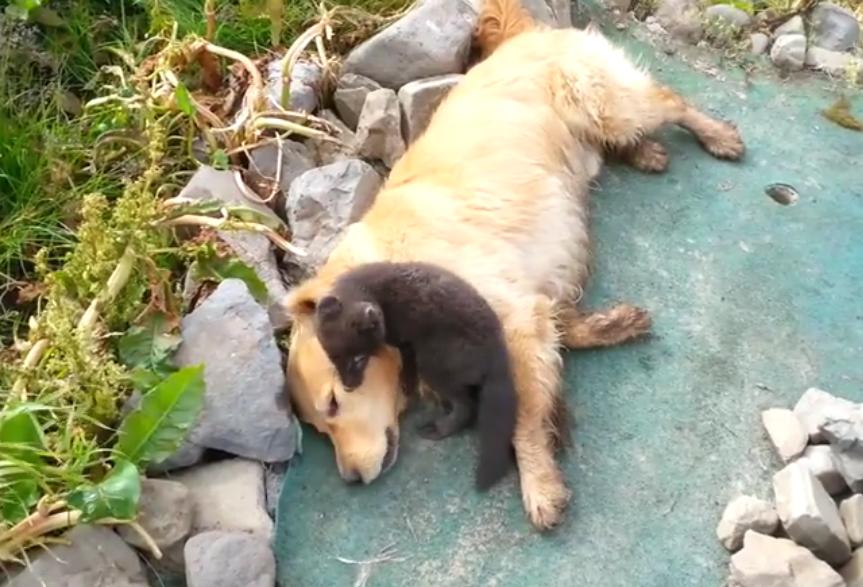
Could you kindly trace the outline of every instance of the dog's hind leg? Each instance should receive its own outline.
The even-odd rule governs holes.
[[[555,427],[558,417],[561,388],[560,378],[562,363],[558,347],[559,343],[550,302],[545,297],[536,299],[532,309],[526,305],[502,317],[506,342],[510,358],[512,372],[518,396],[518,413],[513,443],[515,450],[521,488],[523,506],[531,522],[538,530],[549,530],[561,521],[571,495],[555,457],[558,433]]]
[[[567,309],[561,312],[558,318],[561,327],[563,344],[570,349],[579,349],[614,346],[648,334],[651,326],[651,320],[647,311],[627,304],[619,304],[605,311],[583,312],[576,309]]]

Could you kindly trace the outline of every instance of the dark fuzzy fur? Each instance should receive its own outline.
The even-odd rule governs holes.
[[[470,284],[443,268],[425,263],[370,263],[356,268],[341,276],[330,293],[321,299],[316,310],[316,327],[319,339],[347,389],[361,386],[368,358],[377,353],[385,343],[402,349],[404,356],[413,358],[418,376],[444,400],[445,413],[424,427],[424,436],[440,439],[461,430],[477,417],[480,442],[480,457],[476,481],[480,489],[488,488],[503,477],[512,464],[511,444],[516,421],[517,399],[501,325],[490,305]]]

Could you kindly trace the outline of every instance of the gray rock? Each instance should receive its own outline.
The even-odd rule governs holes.
[[[829,494],[834,496],[847,490],[847,485],[840,470],[838,461],[830,447],[826,445],[813,445],[807,447],[799,461],[807,466],[812,473],[817,477]]]
[[[203,409],[198,421],[187,437],[192,444],[266,462],[278,462],[290,459],[295,452],[297,433],[288,414],[276,404],[277,397],[283,393],[285,381],[281,363],[281,354],[277,346],[267,314],[252,297],[243,281],[228,278],[202,303],[191,313],[183,318],[181,325],[182,343],[175,358],[179,365],[203,364],[206,387]]]
[[[830,443],[833,454],[838,463],[838,467],[849,488],[855,492],[863,492],[863,408],[856,408],[852,409],[837,409],[824,415],[824,420],[819,427],[820,434]]]
[[[753,531],[748,531],[745,536],[743,549],[731,557],[731,587],[843,587],[842,577],[827,564],[817,558],[805,548],[799,546],[790,540],[762,535]]]
[[[266,509],[271,518],[275,518],[277,508],[282,488],[288,467],[288,463],[277,463],[266,467],[265,472]]]
[[[306,60],[299,60],[294,65],[291,74],[289,88],[289,102],[288,109],[299,112],[313,113],[320,106],[320,97],[323,80],[323,70],[317,63]],[[283,89],[283,75],[281,67],[281,59],[276,59],[268,63],[266,75],[266,90],[269,101],[275,107],[281,104]]]
[[[192,534],[213,530],[220,530],[253,533],[267,540],[272,539],[273,523],[267,514],[264,483],[264,469],[262,463],[241,459],[229,459],[199,466],[175,475],[173,479],[185,485],[190,493],[193,513],[192,522]]]
[[[846,587],[863,587],[863,547],[854,552],[851,559],[841,568],[840,573],[845,582]]]
[[[751,22],[751,17],[744,11],[734,6],[727,4],[716,4],[708,7],[705,11],[705,21],[709,23],[719,24],[739,28],[747,28]]]
[[[769,44],[769,37],[763,33],[753,33],[750,37],[751,46],[750,50],[752,54],[757,55],[763,54],[766,51]]]
[[[281,158],[279,154],[279,145],[271,143],[265,144],[250,151],[250,172],[273,183],[278,175],[279,179],[279,188],[286,195],[292,181],[297,177],[315,166],[314,161],[308,147],[302,143],[290,140],[283,140],[281,144]],[[280,172],[276,169],[280,167]]]
[[[218,234],[242,261],[250,265],[268,288],[268,309],[274,328],[280,329],[286,326],[283,311],[280,305],[287,292],[278,267],[272,245],[267,237],[261,234],[246,231],[228,230],[219,230]],[[276,214],[265,205],[245,197],[236,184],[232,172],[216,170],[207,166],[201,166],[181,192],[179,197],[197,200],[217,200],[230,205],[241,205],[252,209],[268,218],[271,222],[283,224]]]
[[[702,22],[698,0],[659,0],[655,14],[657,20],[665,30],[675,37],[694,44],[698,42],[703,36]]]
[[[798,401],[793,410],[795,414],[803,425],[810,438],[810,442],[817,444],[826,442],[820,431],[821,425],[825,422],[828,415],[833,414],[847,414],[856,410],[856,404],[845,399],[837,397],[825,391],[814,387],[807,389]]]
[[[805,27],[803,19],[800,15],[796,15],[787,21],[774,30],[774,36],[778,37],[787,34],[805,34]]]
[[[840,502],[840,514],[850,541],[852,546],[856,547],[863,544],[863,495],[856,494]]]
[[[556,28],[567,28],[572,26],[571,4],[570,0],[522,0],[522,4],[535,19]]]
[[[405,146],[401,126],[401,114],[398,97],[394,91],[385,88],[371,92],[367,95],[358,123],[355,142],[358,155],[368,159],[382,161],[388,168],[392,168],[395,163],[405,152]]]
[[[857,46],[860,34],[860,25],[853,13],[847,9],[828,2],[820,2],[812,11],[810,18],[810,32],[813,46],[835,51],[848,51]]]
[[[466,66],[473,32],[477,19],[477,13],[468,2],[448,0],[425,0],[396,22],[363,43],[350,53],[344,63],[343,69],[344,73],[357,73],[373,79],[385,87],[396,89],[413,80],[451,73],[462,73]]]
[[[806,48],[806,36],[799,34],[789,34],[778,37],[771,48],[770,55],[773,62],[777,67],[788,70],[799,70],[803,68],[805,62]]]
[[[815,46],[808,48],[805,62],[807,66],[817,70],[822,71],[834,77],[841,77],[850,76],[855,80],[859,78],[863,72],[863,60],[849,53],[834,51]]]
[[[205,448],[198,446],[186,439],[174,454],[167,459],[158,463],[150,464],[147,468],[148,473],[154,475],[185,468],[195,465],[201,461],[205,453]]]
[[[805,432],[799,420],[791,410],[783,409],[769,409],[762,412],[761,416],[763,425],[774,447],[782,460],[786,463],[801,455],[807,446],[808,436]]]
[[[192,526],[192,503],[188,488],[179,482],[159,479],[143,479],[139,504],[137,521],[145,530],[162,551],[184,540],[190,533]],[[147,545],[137,532],[125,525],[120,525],[116,529],[126,542],[142,550],[147,550]]]
[[[744,495],[738,497],[730,502],[725,509],[716,530],[717,538],[727,550],[734,552],[742,548],[744,536],[749,529],[762,534],[770,535],[775,532],[779,524],[778,516],[774,508],[769,502],[753,497]]]
[[[371,204],[381,185],[381,178],[371,166],[360,160],[354,159],[341,161],[308,171],[295,180],[289,192],[286,212],[291,227],[294,243],[305,248],[309,255],[304,261],[317,268],[327,257],[340,238],[345,227],[359,218]]]
[[[403,86],[398,93],[398,97],[402,111],[402,130],[406,143],[410,144],[425,130],[436,108],[453,87],[463,78],[463,74],[451,74],[411,82]]]
[[[216,531],[200,533],[189,540],[185,546],[186,570],[186,582],[188,587],[274,587],[276,578],[275,558],[268,543],[258,537],[243,533]]]
[[[632,5],[632,0],[605,0],[605,5],[609,8],[613,10],[617,10],[621,12],[627,12],[631,9]]]
[[[5,587],[92,587],[96,586],[125,587],[147,587],[146,575],[137,554],[115,533],[106,527],[82,525],[76,527],[65,535],[68,544],[52,544],[49,552],[38,549],[30,554],[31,558],[28,567],[11,578]]]
[[[795,542],[810,549],[815,555],[833,565],[843,564],[851,555],[849,542],[836,505],[821,484],[804,464],[793,462],[775,474],[773,480],[777,512],[785,530]]]
[[[311,140],[309,142],[315,155],[316,164],[320,166],[327,165],[340,161],[356,158],[356,138],[354,132],[342,122],[336,114],[330,110],[323,110],[317,115],[331,124],[336,129],[335,136],[341,144],[334,143],[329,141]]]
[[[367,77],[357,74],[348,73],[340,78],[333,96],[333,101],[336,111],[341,119],[351,130],[356,130],[366,97],[371,92],[382,88],[380,84]]]

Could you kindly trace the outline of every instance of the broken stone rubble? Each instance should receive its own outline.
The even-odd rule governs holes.
[[[779,518],[773,506],[766,501],[750,496],[744,495],[736,498],[730,502],[724,511],[716,532],[718,538],[726,549],[733,552],[742,548],[744,536],[748,530],[753,530],[762,534],[770,535],[775,532],[779,524]]]
[[[849,540],[853,547],[860,546],[863,542],[863,495],[859,494],[855,494],[842,501],[840,505],[840,514],[844,525],[848,534]]]
[[[797,543],[810,549],[815,555],[831,564],[837,565],[846,562],[851,554],[849,540],[835,503],[817,479],[804,464],[795,462],[790,464],[774,475],[773,481],[777,512],[787,534]]]
[[[844,587],[843,578],[826,563],[818,559],[808,550],[787,539],[770,537],[751,530],[745,534],[743,549],[731,557],[729,587]]]
[[[808,438],[799,420],[791,410],[774,408],[761,412],[762,423],[768,434],[770,439],[783,462],[789,462],[802,454],[806,447]]]

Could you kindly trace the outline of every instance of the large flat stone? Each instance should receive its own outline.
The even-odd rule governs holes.
[[[790,537],[797,543],[810,549],[815,555],[833,565],[841,564],[849,559],[851,552],[848,537],[842,522],[836,505],[818,480],[803,463],[793,462],[775,474],[773,480],[777,512],[784,528]]]

